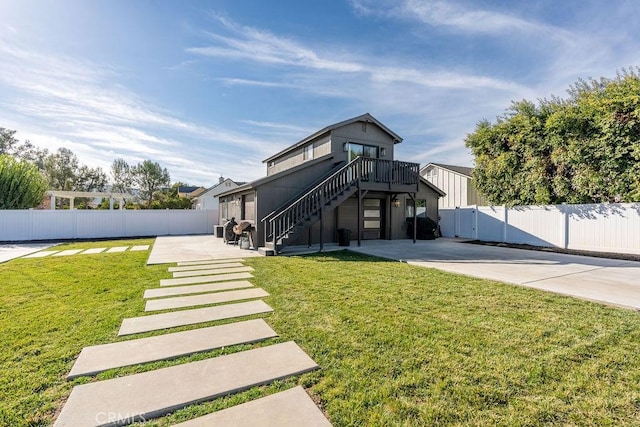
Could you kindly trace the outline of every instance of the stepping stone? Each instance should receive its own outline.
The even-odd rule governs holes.
[[[189,294],[206,293],[234,289],[247,288],[255,286],[253,284],[247,281],[236,281],[234,282],[223,282],[198,285],[193,285],[169,287],[146,290],[143,297],[146,299],[149,298],[153,298]]]
[[[215,304],[264,297],[270,294],[261,288],[251,288],[224,292],[220,292],[178,297],[155,299],[147,301],[144,311],[154,311],[180,308],[203,305]]]
[[[174,425],[174,427],[198,427],[221,426],[248,427],[331,427],[331,424],[302,387],[298,386],[291,389],[226,409],[182,423]]]
[[[319,366],[294,342],[290,341],[250,350],[109,380],[75,386],[55,423],[55,427],[77,426],[114,425],[120,425],[161,416],[192,404],[206,401],[281,379],[315,370]]]
[[[240,322],[138,339],[88,347],[83,348],[71,371],[67,377],[68,380],[85,375],[94,375],[105,370],[138,364],[171,359],[199,352],[207,351],[232,345],[257,342],[278,336],[266,323],[263,319],[257,319]]]
[[[262,300],[246,302],[172,312],[124,319],[118,334],[120,336],[194,324],[239,317],[262,313],[270,312],[274,310]]]
[[[203,270],[174,272],[173,275],[174,278],[185,277],[199,276],[217,274],[221,274],[232,273],[253,271],[254,269],[248,266],[242,266],[240,267],[224,268]]]
[[[107,253],[118,253],[126,251],[128,248],[128,246],[119,246],[115,247],[112,247],[105,252]]]
[[[174,267],[169,267],[168,270],[170,272],[191,271],[212,269],[234,267],[241,267],[244,265],[239,262],[234,262],[230,263],[225,263],[211,264],[211,263],[199,265],[190,266]]]
[[[69,250],[64,250],[52,255],[53,256],[68,256],[77,254],[83,251],[83,249],[73,249]]]
[[[164,279],[160,280],[160,286],[170,286],[194,284],[215,282],[235,280],[244,279],[248,279],[254,277],[252,274],[244,272],[238,273],[225,274],[202,276],[180,278],[168,279]]]
[[[194,261],[186,261],[177,263],[178,266],[188,266],[208,264],[222,263],[231,262],[241,262],[245,260],[242,258],[213,258],[208,260]]]
[[[100,253],[106,250],[108,248],[103,247],[101,248],[92,248],[88,249],[81,253],[84,255],[85,254],[95,254]]]
[[[41,251],[22,257],[25,258],[39,258],[48,256],[56,253],[60,251]]]
[[[149,249],[149,245],[138,245],[136,246],[132,246],[130,250],[131,251],[145,251]]]

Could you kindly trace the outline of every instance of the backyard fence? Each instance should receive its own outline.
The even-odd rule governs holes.
[[[176,235],[201,234],[213,233],[213,226],[218,224],[218,210],[0,210],[0,241],[61,240],[65,239],[110,238],[141,236]]]
[[[529,206],[518,206],[511,208],[499,206],[474,206],[451,209],[440,209],[440,224],[442,235],[446,237],[459,237],[491,242],[499,242],[592,251],[635,254],[640,254],[640,203],[633,204],[608,204]]]

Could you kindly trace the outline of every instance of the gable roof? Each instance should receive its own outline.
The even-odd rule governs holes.
[[[433,165],[441,168],[446,169],[471,178],[473,177],[473,172],[474,168],[461,166],[450,165],[438,163],[429,163],[421,169],[424,170],[428,167]]]
[[[209,193],[212,192],[214,193],[214,197],[221,193],[233,190],[231,189],[227,189],[225,185],[223,188],[223,184],[229,182],[235,184],[237,187],[232,188],[234,189],[245,184],[245,182],[237,182],[229,178],[226,178],[226,179],[213,185],[200,194],[199,197]],[[219,192],[214,191],[218,190]]]
[[[312,134],[272,156],[264,160],[263,163],[266,163],[272,160],[297,149],[310,141],[330,132],[335,129],[357,122],[363,122],[374,123],[390,136],[394,140],[394,144],[402,142],[402,138],[379,121],[370,114],[366,112],[365,114],[330,125]]]
[[[179,186],[178,188],[178,192],[181,193],[190,193],[200,188],[201,187],[195,186]]]

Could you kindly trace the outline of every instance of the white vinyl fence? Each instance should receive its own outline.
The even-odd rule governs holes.
[[[60,240],[65,239],[108,238],[142,236],[208,234],[213,233],[213,226],[218,224],[218,210],[0,210],[0,241]]]
[[[580,250],[635,254],[640,254],[640,203],[633,204],[608,204],[529,206],[518,206],[511,208],[499,206],[474,206],[451,209],[440,209],[440,228],[443,236],[475,239],[483,241],[512,243]]]

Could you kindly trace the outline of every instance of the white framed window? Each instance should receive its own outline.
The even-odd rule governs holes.
[[[303,150],[303,160],[309,160],[313,159],[313,153],[314,155],[313,148],[313,144],[308,144],[310,145],[305,146]]]

